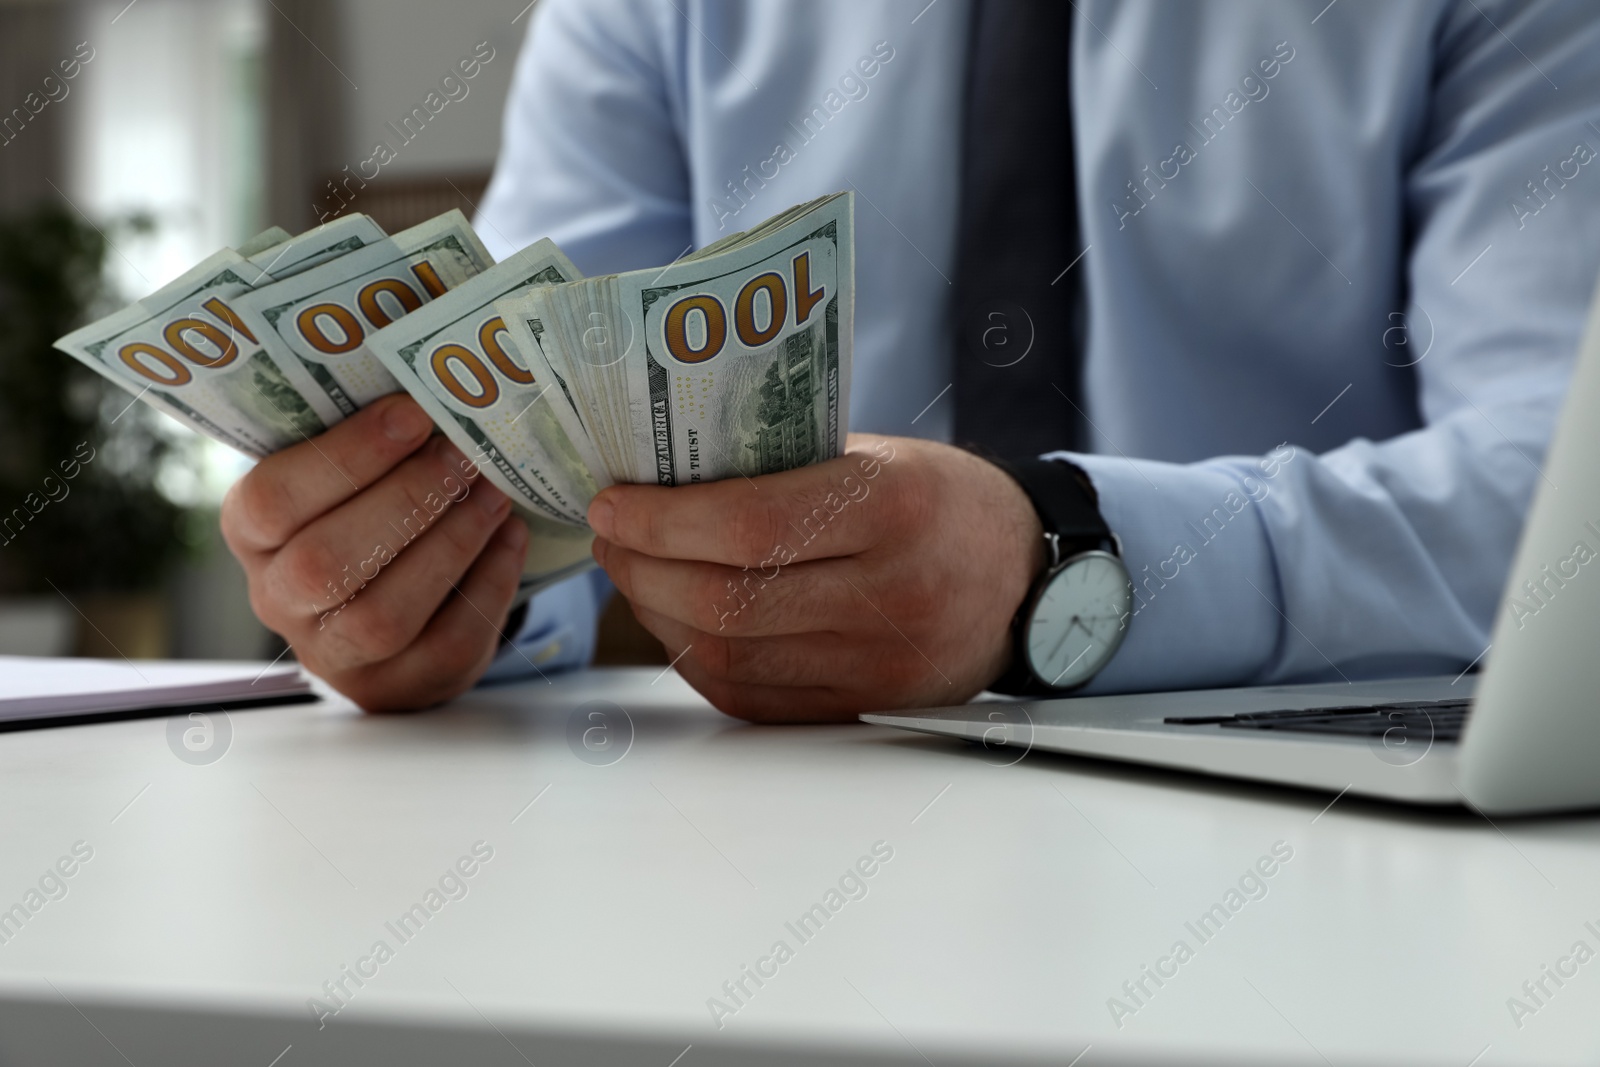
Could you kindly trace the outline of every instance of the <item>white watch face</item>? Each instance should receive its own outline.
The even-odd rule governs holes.
[[[1115,652],[1123,638],[1132,600],[1129,579],[1121,561],[1107,552],[1093,551],[1076,556],[1050,580],[1035,603],[1028,625],[1026,646],[1031,668],[1037,677],[1057,688],[1071,688],[1093,677]]]

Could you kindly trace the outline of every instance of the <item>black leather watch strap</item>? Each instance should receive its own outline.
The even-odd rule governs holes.
[[[1058,562],[1080,551],[1096,548],[1112,539],[1112,533],[1099,510],[1097,495],[1087,477],[1078,468],[1064,461],[1040,459],[1002,460],[985,456],[1012,477],[1028,496],[1047,534],[1054,534],[1058,539]],[[1025,659],[1021,635],[1023,616],[1040,584],[1049,574],[1049,567],[1036,577],[1011,625],[1012,661],[1007,671],[987,687],[990,691],[1015,696],[1047,695],[1058,692],[1035,678]]]
[[[992,460],[1018,482],[1035,508],[1047,533],[1055,533],[1065,545],[1089,544],[1098,545],[1111,539],[1111,532],[1099,510],[1097,496],[1090,482],[1077,468],[1064,461],[1040,459],[1024,459],[1007,461]]]

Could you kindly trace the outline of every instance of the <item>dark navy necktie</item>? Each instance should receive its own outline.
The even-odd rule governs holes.
[[[954,326],[957,332],[954,443],[977,446],[1006,459],[1033,456],[1052,450],[1082,446],[1081,352],[1084,320],[1082,245],[1078,226],[1068,67],[1073,6],[1060,0],[973,0],[963,143]]]

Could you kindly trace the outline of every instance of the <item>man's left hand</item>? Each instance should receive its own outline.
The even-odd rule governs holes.
[[[676,487],[617,485],[598,494],[589,509],[596,558],[630,602],[639,621],[663,643],[685,678],[719,709],[741,718],[764,722],[846,721],[865,711],[962,703],[999,676],[1011,660],[1009,625],[1044,558],[1041,524],[1022,489],[999,468],[964,450],[920,440],[852,435],[846,455],[812,466],[771,475]]]

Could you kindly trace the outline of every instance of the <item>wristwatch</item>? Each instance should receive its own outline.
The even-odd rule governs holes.
[[[1121,556],[1121,544],[1101,515],[1091,482],[1079,469],[1063,461],[1032,459],[996,463],[1021,485],[1042,522],[1047,551],[1046,567],[1033,583],[1012,623],[1013,665],[988,689],[1011,695],[1041,695],[1069,690],[1085,684],[1108,663],[1124,639],[1133,601],[1133,587]]]

